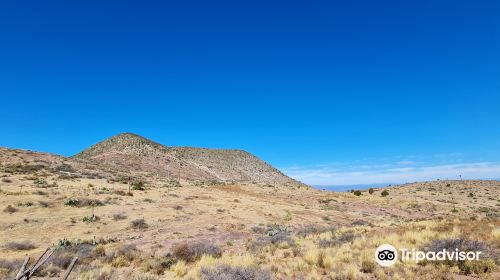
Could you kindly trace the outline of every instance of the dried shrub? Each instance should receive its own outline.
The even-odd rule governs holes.
[[[262,236],[258,238],[254,241],[250,243],[249,248],[250,250],[254,252],[258,252],[262,250],[264,248],[268,246],[275,245],[279,245],[286,244],[287,247],[293,247],[295,244],[294,240],[291,238],[290,233],[286,232],[281,232],[272,236]]]
[[[346,232],[337,237],[334,237],[330,239],[320,239],[318,242],[318,246],[321,248],[327,248],[341,245],[345,243],[351,243],[356,237],[355,233],[350,232]]]
[[[5,172],[8,173],[16,173],[23,174],[34,173],[45,168],[45,166],[40,164],[31,165],[29,164],[23,164],[20,163],[16,164],[9,164],[5,166]]]
[[[251,229],[252,232],[258,234],[264,234],[266,232],[266,228],[259,226],[253,226]]]
[[[19,210],[11,205],[8,205],[8,206],[4,208],[3,212],[11,214],[16,212]]]
[[[82,244],[74,244],[70,242],[66,242],[61,242],[60,240],[59,244],[66,243],[67,246],[60,246],[54,253],[51,258],[51,262],[56,266],[64,270],[68,267],[74,257],[78,255],[78,261],[79,265],[84,264],[90,263],[98,257],[94,252],[94,245],[84,243]]]
[[[183,207],[179,205],[177,205],[172,208],[179,211],[183,209]]]
[[[105,203],[97,199],[89,199],[85,198],[83,199],[79,199],[80,203],[79,205],[80,207],[91,206],[101,206],[105,205]]]
[[[39,190],[35,190],[37,191],[32,192],[32,194],[37,195],[48,195],[48,193],[44,191]]]
[[[372,226],[372,224],[366,221],[362,220],[356,220],[352,222],[351,225],[354,226]]]
[[[171,257],[169,256],[165,256],[167,257],[155,258],[151,259],[143,266],[144,270],[151,272],[157,275],[161,275],[166,270],[170,269],[175,262],[175,260]]]
[[[6,244],[5,245],[4,247],[9,250],[18,251],[22,251],[31,250],[37,248],[32,242],[28,241],[24,241],[20,242],[10,242]]]
[[[45,201],[38,201],[39,205],[44,208],[46,208],[50,207],[50,203]]]
[[[123,214],[119,213],[118,214],[114,214],[113,216],[113,220],[117,221],[119,220],[123,220],[127,218],[127,216]]]
[[[12,180],[9,178],[4,178],[6,177],[2,178],[1,182],[2,181],[4,183],[12,183]]]
[[[64,172],[75,173],[76,171],[71,165],[64,163],[60,165],[59,164],[56,168],[55,166],[55,170],[61,172],[61,171]]]
[[[462,261],[451,260],[432,262],[435,264],[443,264],[451,267],[456,265],[460,270],[460,271],[466,274],[478,274],[491,272],[495,269],[496,265],[494,260],[498,257],[493,249],[489,248],[486,244],[476,240],[472,240],[465,238],[458,238],[452,239],[435,240],[429,243],[425,247],[425,251],[432,251],[436,252],[444,250],[451,251],[459,250],[457,251],[472,252],[482,252],[478,261],[467,261],[469,260]]]
[[[200,243],[190,244],[182,243],[174,247],[173,252],[173,256],[178,260],[182,260],[186,262],[193,262],[201,258],[202,255],[208,255],[214,257],[221,257],[222,253],[221,249],[217,246],[212,244]]]
[[[62,271],[59,267],[56,266],[51,263],[52,264],[46,265],[48,266],[43,266],[38,270],[35,272],[34,276],[41,277],[55,277],[59,275]]]
[[[126,196],[127,194],[128,193],[122,190],[116,190],[112,192],[114,193],[113,194],[119,195],[122,196]]]
[[[201,280],[268,280],[273,279],[272,274],[269,270],[261,268],[256,266],[244,267],[233,267],[226,265],[220,265],[215,267],[203,267],[201,270]]]
[[[0,259],[0,278],[3,279],[13,279],[23,262],[22,260],[8,260]]]
[[[334,233],[336,230],[336,228],[332,226],[324,226],[310,225],[296,230],[295,233],[297,235],[303,237],[305,237],[309,235],[314,235],[323,233],[330,232]]]
[[[144,219],[140,218],[142,219],[138,219],[131,221],[131,227],[134,229],[144,229],[148,227],[148,226]]]
[[[105,260],[111,263],[113,267],[121,267],[126,266],[135,259],[140,257],[140,252],[138,251],[136,246],[132,244],[128,244],[126,245],[122,245],[118,247],[113,251],[107,252],[106,255]]]

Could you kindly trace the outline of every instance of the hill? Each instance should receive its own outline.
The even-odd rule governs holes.
[[[215,149],[184,147],[168,147],[132,133],[122,133],[94,145],[71,158],[90,162],[104,169],[109,169],[124,173],[141,173],[179,180],[206,182],[249,182],[288,186],[297,186],[302,184],[288,177],[275,168],[246,151],[231,149]]]

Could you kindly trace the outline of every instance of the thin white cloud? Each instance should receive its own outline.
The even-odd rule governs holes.
[[[419,181],[442,179],[458,179],[460,175],[464,179],[496,179],[500,178],[500,163],[494,162],[485,162],[435,165],[421,166],[413,166],[408,162],[399,162],[392,165],[388,164],[383,167],[374,164],[372,169],[365,165],[358,169],[354,166],[341,170],[321,167],[315,168],[299,168],[296,166],[291,169],[285,168],[281,170],[286,174],[305,183],[312,185],[345,185],[364,184],[387,183],[401,183]]]

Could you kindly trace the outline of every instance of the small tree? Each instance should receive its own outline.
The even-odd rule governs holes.
[[[373,188],[369,188],[369,194],[373,194],[374,193],[374,189]]]

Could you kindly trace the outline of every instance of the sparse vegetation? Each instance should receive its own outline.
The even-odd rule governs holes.
[[[82,220],[84,222],[95,222],[101,219],[97,216],[93,214],[92,215],[84,216]]]
[[[284,221],[291,221],[293,219],[292,214],[289,210],[286,210],[285,212]]]
[[[24,241],[20,242],[10,242],[5,245],[5,248],[9,250],[19,251],[23,251],[32,250],[36,248],[37,248],[34,244],[29,241]]]
[[[9,178],[5,178],[7,177],[3,178],[0,180],[4,183],[12,183],[12,180]]]
[[[138,219],[131,221],[131,227],[134,229],[144,229],[148,227],[148,226],[144,219],[140,218],[142,219]]]
[[[466,181],[452,182],[450,188],[445,188],[449,181],[425,182],[384,189],[353,190],[349,193],[321,192],[306,188],[284,187],[278,184],[213,181],[213,185],[182,179],[183,187],[157,187],[168,183],[168,178],[150,176],[146,174],[118,172],[108,175],[97,167],[88,165],[83,169],[77,163],[73,167],[79,177],[61,178],[58,173],[51,174],[53,167],[45,168],[36,173],[24,174],[2,173],[5,165],[0,165],[0,176],[9,176],[13,183],[3,184],[0,194],[0,205],[14,207],[19,214],[9,215],[9,211],[1,212],[0,245],[9,260],[0,260],[0,279],[13,279],[25,254],[35,255],[44,248],[31,248],[7,244],[25,236],[32,228],[44,228],[29,237],[31,244],[44,247],[53,244],[60,247],[53,256],[54,262],[42,270],[38,276],[59,279],[72,258],[78,254],[79,260],[71,279],[173,279],[178,276],[187,279],[452,279],[459,277],[494,279],[498,270],[498,242],[500,234],[498,219],[498,182]],[[382,269],[374,262],[372,250],[380,244],[386,243],[423,249],[429,246],[442,246],[446,239],[456,240],[466,236],[471,240],[463,243],[470,247],[479,241],[487,256],[482,262],[442,263],[398,263],[389,269]],[[135,197],[127,196],[129,175],[132,182],[144,181],[145,192],[134,192]],[[42,185],[32,184],[35,179],[43,180],[50,186],[57,181],[58,187],[40,189]],[[115,179],[124,175],[125,186]],[[384,191],[390,192],[390,198],[382,198]]]
[[[464,238],[458,238],[454,239],[445,239],[432,241],[426,246],[426,250],[438,252],[444,250],[453,251],[456,249],[467,252],[482,252],[481,260],[475,261],[443,261],[436,263],[446,265],[450,267],[457,266],[460,270],[460,271],[466,274],[480,274],[492,272],[496,267],[492,251],[492,249],[485,244],[476,240],[472,240]]]
[[[173,256],[178,260],[184,261],[188,263],[193,262],[200,259],[203,255],[215,257],[219,257],[223,254],[219,247],[212,244],[204,243],[196,243],[192,244],[182,243],[174,247],[173,252]]]
[[[201,280],[255,280],[269,280],[273,279],[271,272],[268,270],[260,268],[256,266],[245,267],[243,266],[238,267],[233,267],[226,265],[221,265],[213,267],[203,267],[201,270]]]
[[[173,210],[174,209],[178,211],[182,210],[184,208],[180,205],[177,205],[173,206]]]
[[[116,221],[123,220],[127,218],[127,216],[123,214],[119,213],[118,214],[114,214],[113,216],[113,220]]]
[[[11,205],[9,205],[3,209],[3,212],[11,214],[16,212],[19,210]]]
[[[38,201],[38,203],[41,207],[46,208],[50,207],[50,203],[46,201]]]
[[[67,198],[69,199],[65,199],[63,203],[64,203],[65,206],[78,206],[80,202],[78,199],[72,198]]]
[[[143,181],[140,181],[132,183],[132,190],[137,190],[141,191],[145,190],[145,185]]]
[[[97,199],[79,198],[68,198],[64,200],[63,204],[66,206],[78,207],[95,206],[103,206],[105,203]]]

